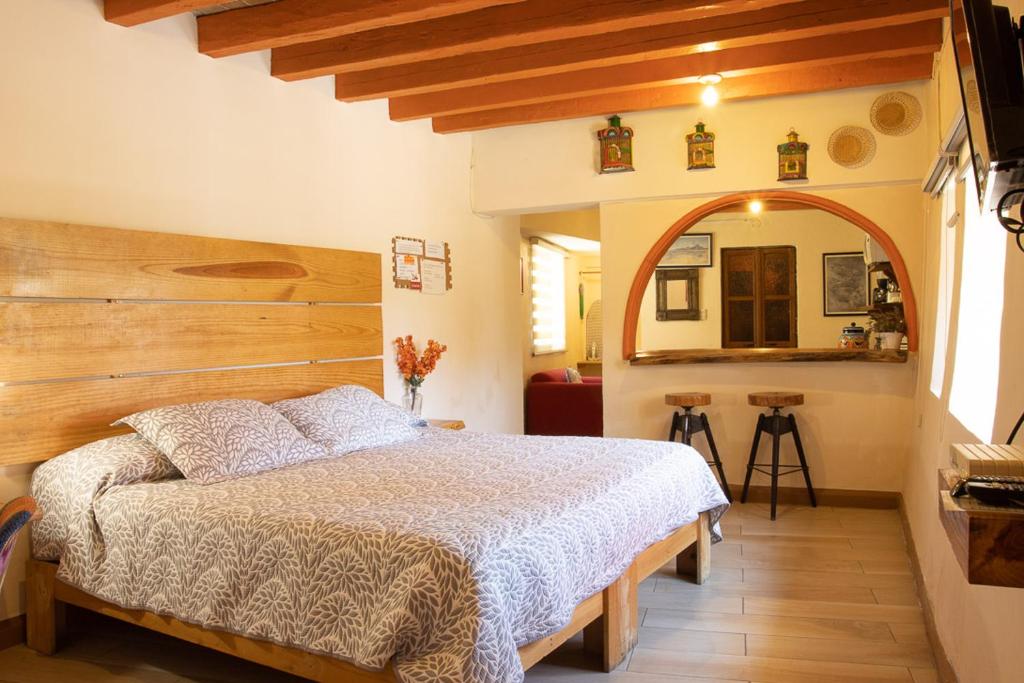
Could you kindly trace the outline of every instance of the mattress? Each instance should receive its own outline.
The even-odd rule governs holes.
[[[710,510],[714,525],[729,504],[702,457],[682,444],[638,440],[496,435],[429,428],[419,439],[205,486],[179,478],[124,485],[88,470],[103,463],[49,461],[37,470],[33,488],[50,519],[38,527],[34,545],[39,559],[60,559],[58,578],[100,598],[124,607],[171,615],[184,621],[333,656],[376,671],[392,660],[401,681],[518,682],[524,677],[516,648],[565,628],[577,604],[614,581],[643,549]]]

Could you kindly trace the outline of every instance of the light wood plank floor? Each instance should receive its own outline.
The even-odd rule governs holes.
[[[668,565],[640,587],[641,624],[639,645],[618,671],[608,675],[596,671],[583,656],[580,639],[573,640],[528,673],[526,683],[929,683],[937,680],[899,519],[895,511],[785,506],[772,523],[766,505],[734,505],[722,523],[726,541],[713,547],[712,580],[698,587],[676,576]],[[89,632],[76,633],[55,658],[40,657],[21,646],[0,652],[0,683],[98,682],[155,683],[194,681],[217,683],[286,683],[298,679],[115,622],[91,620]]]

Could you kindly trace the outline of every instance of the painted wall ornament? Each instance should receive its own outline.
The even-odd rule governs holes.
[[[704,122],[698,122],[693,133],[686,135],[687,146],[688,170],[705,169],[715,168],[714,146],[715,140],[715,133],[706,131]]]
[[[799,134],[792,128],[787,136],[787,142],[777,146],[779,158],[779,181],[800,180],[807,180],[807,152],[810,144],[799,141]]]
[[[634,171],[632,156],[632,145],[634,134],[632,128],[621,126],[621,119],[617,114],[609,118],[609,126],[598,131],[597,135],[600,142],[600,170],[602,174]]]

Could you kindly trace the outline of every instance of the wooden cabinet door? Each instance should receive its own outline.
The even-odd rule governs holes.
[[[760,248],[760,289],[761,295],[759,303],[761,325],[760,330],[759,346],[771,348],[795,348],[797,344],[797,312],[795,246]]]
[[[752,348],[758,346],[758,310],[757,301],[758,279],[757,248],[724,248],[722,252],[722,348]]]
[[[722,348],[793,348],[797,346],[797,304],[795,247],[789,246],[722,249]]]

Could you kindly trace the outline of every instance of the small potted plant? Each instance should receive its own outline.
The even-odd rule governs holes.
[[[421,356],[417,356],[417,350],[411,335],[395,339],[397,365],[407,385],[407,391],[404,401],[405,408],[417,416],[421,416],[423,397],[420,389],[426,377],[436,368],[437,362],[443,353],[447,350],[447,346],[439,343],[432,339],[428,340],[426,348]]]
[[[884,350],[899,350],[906,328],[902,310],[898,307],[873,309],[869,314],[871,321],[871,330],[878,340],[879,347]]]

